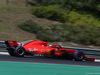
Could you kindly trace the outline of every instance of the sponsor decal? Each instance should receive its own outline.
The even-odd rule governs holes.
[[[47,50],[47,54],[51,54],[51,50]]]
[[[41,50],[41,53],[44,53],[44,50]]]
[[[60,53],[56,53],[56,55],[60,55]]]
[[[28,48],[30,52],[37,51],[39,49],[33,48],[35,49],[29,48]]]
[[[34,51],[30,48],[28,48],[30,52],[32,52]]]
[[[39,49],[34,48],[34,51],[37,51]]]

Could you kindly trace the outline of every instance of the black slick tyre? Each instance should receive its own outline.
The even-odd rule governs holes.
[[[84,53],[81,51],[76,51],[74,54],[74,59],[77,61],[82,61],[84,58]]]
[[[15,53],[14,49],[13,48],[9,48],[7,49],[9,54],[12,56],[16,56]]]
[[[20,57],[24,57],[25,51],[25,49],[24,48],[20,46],[21,47],[16,48],[15,52],[16,56]]]

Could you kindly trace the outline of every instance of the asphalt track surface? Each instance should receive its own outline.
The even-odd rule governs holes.
[[[57,58],[48,58],[41,56],[32,56],[18,57],[13,57],[9,55],[0,54],[0,61],[13,62],[22,62],[35,63],[41,63],[52,64],[56,64],[69,65],[77,65],[81,66],[79,65],[84,66],[91,66],[100,67],[100,62],[84,61],[77,61],[64,59],[60,58],[61,59]]]

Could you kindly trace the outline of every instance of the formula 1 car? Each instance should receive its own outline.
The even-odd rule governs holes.
[[[33,40],[26,41],[19,44],[15,41],[7,40],[9,41],[5,41],[5,42],[7,46],[8,53],[12,56],[23,57],[25,55],[30,55],[39,54],[43,55],[47,57],[65,57],[69,59],[73,59],[77,61],[88,60],[94,61],[94,59],[93,58],[89,58],[86,56],[85,56],[83,52],[75,49],[65,49],[63,48],[59,45],[47,45],[47,42],[43,41],[39,41]]]

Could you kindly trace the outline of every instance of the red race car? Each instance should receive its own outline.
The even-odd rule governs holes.
[[[12,56],[24,57],[22,56],[26,55],[30,55],[39,54],[43,55],[47,57],[63,57],[69,59],[73,59],[79,61],[85,60],[89,60],[93,61],[96,60],[92,58],[88,58],[87,56],[85,56],[83,52],[75,49],[74,50],[70,49],[65,49],[63,48],[59,45],[47,45],[47,42],[43,41],[38,41],[34,40],[36,41],[31,40],[23,42],[19,44],[15,41],[7,40],[9,41],[5,41],[5,42],[7,46],[8,53]]]

